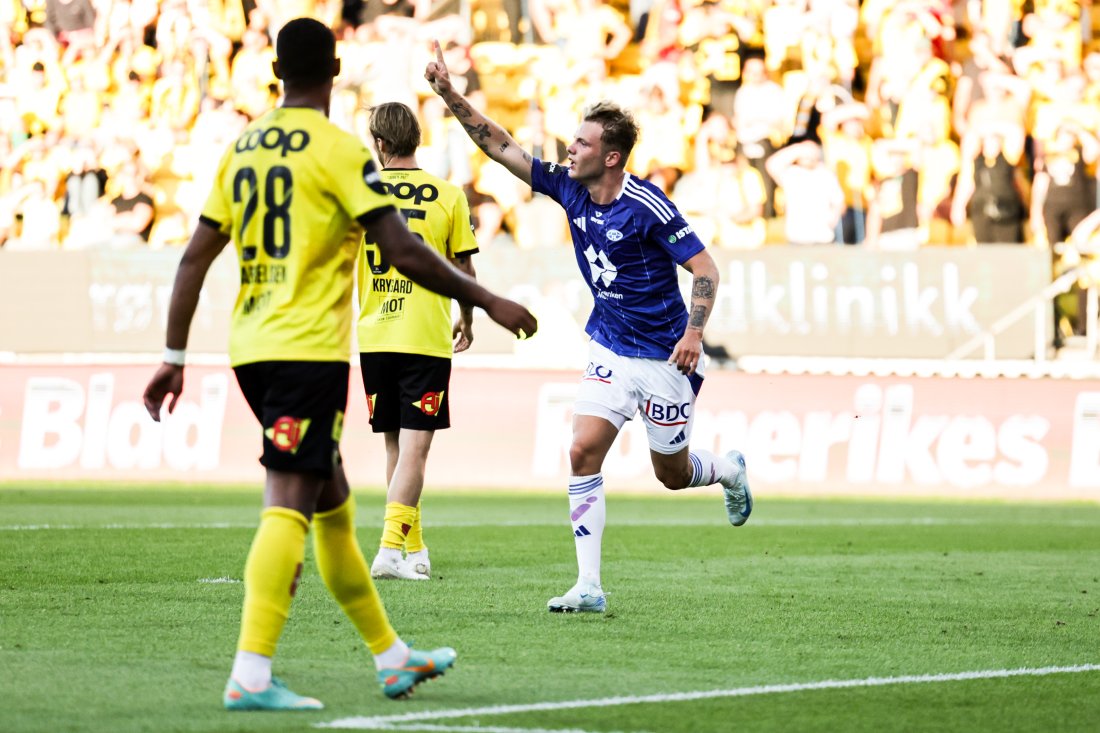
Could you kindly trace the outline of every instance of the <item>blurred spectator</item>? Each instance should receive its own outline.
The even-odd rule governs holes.
[[[13,210],[15,223],[12,236],[8,240],[4,248],[11,250],[47,250],[56,248],[60,229],[60,213],[52,192],[48,190],[46,185],[41,179],[30,179],[15,193]]]
[[[823,146],[826,162],[836,174],[845,197],[845,209],[840,221],[837,241],[846,244],[859,244],[864,241],[866,234],[867,199],[871,188],[871,160],[872,140],[865,128],[871,112],[861,102],[840,105],[829,111],[822,118]]]
[[[836,229],[845,208],[844,194],[834,172],[825,165],[821,146],[813,141],[803,141],[786,147],[773,154],[766,162],[767,170],[782,191],[784,199],[784,229],[787,241],[792,244],[804,245],[832,243],[836,241]]]
[[[966,134],[971,107],[981,102],[985,96],[985,88],[981,78],[986,74],[1003,75],[1011,73],[1011,66],[994,54],[988,36],[980,31],[971,37],[968,47],[971,55],[963,61],[960,73],[956,80],[951,104],[952,112],[952,125],[959,136]]]
[[[120,168],[113,183],[118,193],[110,202],[113,209],[113,226],[114,236],[111,243],[113,247],[124,248],[145,245],[148,241],[154,224],[155,212],[153,199],[149,192],[149,186],[138,164],[130,160]]]
[[[803,35],[809,26],[810,19],[807,10],[806,0],[774,0],[763,13],[763,27],[765,56],[767,71],[774,73],[781,73],[801,66],[801,59],[800,55]]]
[[[752,167],[760,173],[765,183],[766,197],[764,216],[769,219],[775,216],[774,183],[764,163],[781,141],[786,139],[790,109],[782,87],[768,78],[763,58],[752,56],[744,61],[742,84],[735,96],[733,124],[740,148]]]
[[[989,37],[991,51],[998,56],[1006,56],[1011,53],[1021,35],[1020,30],[1023,3],[1016,0],[968,0],[966,7],[970,25]]]
[[[868,247],[889,251],[915,251],[921,244],[921,225],[919,207],[919,184],[921,164],[920,156],[921,146],[915,138],[903,139],[881,139],[874,142],[872,152],[873,185],[867,215],[866,243]]]
[[[1095,179],[1088,172],[1089,167],[1094,166],[1100,156],[1100,143],[1095,136],[1076,123],[1068,121],[1060,125],[1051,140],[1044,144],[1036,161],[1036,172],[1032,191],[1031,214],[1033,232],[1045,235],[1045,240],[1051,248],[1053,276],[1057,276],[1074,264],[1062,260],[1063,244],[1095,208]],[[1077,285],[1069,292],[1054,298],[1054,346],[1060,349],[1066,336],[1084,333],[1083,312],[1084,292]]]
[[[711,113],[703,124],[696,142],[694,169],[678,181],[672,191],[673,197],[684,216],[704,243],[727,249],[753,249],[764,245],[766,230],[763,214],[765,195],[763,180],[742,153],[738,153],[730,122],[722,113],[716,111]]]
[[[991,243],[1023,243],[1023,224],[1026,214],[1017,167],[1023,155],[1025,133],[1021,126],[1011,121],[998,122],[986,121],[980,126],[973,124],[961,143],[961,167],[952,203],[951,222],[960,229],[968,218],[972,222],[975,241],[980,244]]]
[[[278,93],[278,82],[274,75],[272,65],[275,55],[267,34],[256,28],[247,28],[242,35],[242,46],[233,59],[231,67],[231,96],[237,109],[253,119],[261,115],[270,109]]]
[[[695,135],[700,123],[701,108],[696,105],[686,107],[675,97],[670,98],[661,84],[652,84],[645,89],[644,104],[637,109],[636,116],[640,132],[637,144],[630,159],[628,170],[643,177],[648,177],[657,172],[670,181],[678,177],[678,173],[690,169],[691,165],[690,141]]]
[[[756,23],[745,13],[746,9],[721,0],[702,0],[697,4],[689,4],[680,27],[680,43],[691,56],[691,66],[695,69],[700,87],[699,101],[728,116],[733,115],[733,101],[741,75],[741,52],[743,43],[751,42],[756,34]]]
[[[85,144],[73,148],[70,159],[69,171],[65,179],[65,189],[61,215],[70,219],[70,226],[74,221],[78,222],[89,214],[96,203],[104,193],[107,176],[106,172],[99,163],[96,148]]]
[[[621,54],[633,37],[633,31],[621,14],[610,5],[596,0],[529,0],[532,24],[543,41],[560,51],[563,65],[559,72],[574,80],[587,79],[601,80],[607,77],[610,63]]]
[[[1088,172],[1100,156],[1100,141],[1091,133],[1072,121],[1068,121],[1059,126],[1052,140],[1044,145],[1036,161],[1031,203],[1031,217],[1033,232],[1037,234],[1045,233],[1045,241],[1051,245],[1063,242],[1080,222],[1095,209],[1095,180]]]
[[[67,55],[74,54],[82,49],[91,49],[95,45],[94,29],[96,18],[96,11],[91,0],[45,0],[46,12],[46,27],[67,51]]]

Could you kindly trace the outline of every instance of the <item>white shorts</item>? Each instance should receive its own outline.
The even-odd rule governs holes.
[[[689,377],[681,373],[677,367],[662,360],[619,356],[595,341],[591,341],[588,365],[580,383],[573,414],[601,417],[620,428],[637,413],[641,413],[646,427],[651,450],[668,456],[688,447],[693,422],[695,401],[703,380],[702,358],[694,376]]]

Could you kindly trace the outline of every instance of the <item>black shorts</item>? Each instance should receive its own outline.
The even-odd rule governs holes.
[[[390,352],[360,353],[363,381],[368,403],[373,433],[383,433],[406,429],[434,431],[450,427],[448,389],[452,363],[449,358]]]
[[[233,368],[246,402],[263,426],[263,454],[259,462],[269,469],[286,472],[313,474],[327,478],[332,476],[334,467],[340,463],[339,444],[348,395],[349,364],[344,362],[269,361],[243,365]]]

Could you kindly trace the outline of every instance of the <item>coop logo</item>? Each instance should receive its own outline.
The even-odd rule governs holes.
[[[267,428],[264,432],[266,438],[280,451],[294,455],[298,452],[300,446],[310,425],[310,419],[302,419],[284,416],[277,419],[271,428]]]
[[[252,151],[258,149],[275,150],[280,151],[280,156],[285,158],[290,153],[302,152],[309,144],[310,138],[308,132],[301,130],[286,131],[279,127],[270,127],[262,129],[254,129],[246,132],[237,139],[235,146],[235,152],[240,153]]]
[[[683,425],[687,423],[690,417],[691,403],[673,404],[654,401],[650,399],[645,402],[645,413],[652,423],[661,426]]]
[[[411,200],[414,204],[419,205],[436,201],[438,198],[439,191],[434,185],[428,184],[417,186],[407,181],[402,181],[395,184],[391,183],[383,183],[386,190],[399,199],[404,200]]]
[[[669,235],[668,240],[669,244],[674,243],[680,240],[685,236],[693,231],[690,225],[684,227],[679,230],[674,234]]]
[[[593,284],[597,285],[601,284],[605,287],[609,286],[617,277],[617,269],[610,261],[605,252],[601,250],[598,252],[590,245],[584,252],[586,258],[590,266],[590,277]]]
[[[387,189],[385,185],[382,181],[373,161],[368,159],[364,164],[362,171],[362,176],[365,183],[371,191],[380,195],[387,195]]]
[[[624,236],[620,230],[614,229],[609,229],[606,234],[607,239],[613,242],[617,242],[621,240]]]
[[[438,392],[428,392],[423,395],[420,400],[415,401],[411,404],[419,409],[426,415],[431,416],[437,415],[443,404],[444,391]]]
[[[198,387],[181,398],[172,414],[165,411],[159,423],[151,420],[137,391],[134,399],[116,399],[116,375],[112,373],[92,373],[86,381],[59,377],[32,377],[26,381],[17,464],[20,469],[53,471],[76,466],[85,469],[154,469],[163,467],[183,471],[207,471],[219,468],[222,432],[228,393],[228,378],[223,374],[211,374],[203,377]]]

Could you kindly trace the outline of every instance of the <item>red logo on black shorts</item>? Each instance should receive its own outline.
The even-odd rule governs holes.
[[[278,450],[292,454],[296,453],[309,426],[310,420],[283,416],[276,419],[272,427],[265,430],[265,435]]]
[[[438,392],[429,392],[424,394],[421,399],[412,403],[416,407],[420,409],[425,414],[429,416],[435,416],[439,411],[443,403],[444,391]]]

